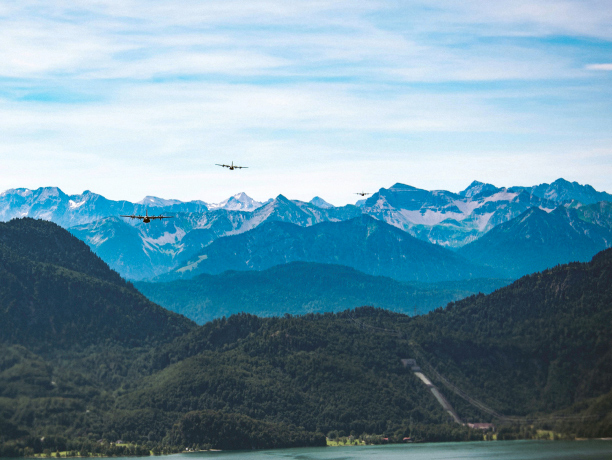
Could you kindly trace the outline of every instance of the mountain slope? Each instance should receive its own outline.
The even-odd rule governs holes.
[[[415,319],[371,307],[342,313],[265,319],[242,315],[212,322],[169,345],[157,359],[170,364],[165,370],[144,380],[139,388],[118,400],[118,407],[126,409],[141,407],[180,413],[185,406],[200,411],[223,406],[226,410],[269,421],[302,424],[306,429],[396,433],[404,437],[410,428],[406,413],[418,425],[444,422],[446,417],[424,385],[399,361],[403,358],[416,358],[423,371],[437,383],[464,421],[490,421],[495,418],[459,398],[441,383],[437,373],[500,414],[517,417],[531,415],[523,425],[574,433],[577,428],[610,434],[612,416],[607,406],[598,406],[595,399],[609,394],[612,383],[612,345],[610,334],[612,311],[612,249],[598,254],[590,263],[565,265],[524,278],[489,295],[473,296]],[[596,416],[587,423],[578,420],[578,425],[547,417],[555,412],[588,409]]]
[[[0,342],[23,345],[35,351],[63,348],[85,348],[90,345],[109,341],[130,346],[140,346],[158,341],[167,341],[190,330],[193,326],[189,320],[167,311],[149,301],[112,271],[80,241],[53,223],[28,219],[23,219],[0,225]]]
[[[501,272],[506,276],[516,278],[526,274],[537,272],[556,265],[573,261],[587,261],[595,254],[606,247],[601,238],[595,242],[587,234],[600,234],[601,228],[575,218],[574,226],[570,225],[565,207],[561,207],[549,214],[537,208],[533,208],[514,219],[496,227],[479,239],[461,248],[457,252],[473,262],[490,266]]]
[[[88,223],[111,216],[115,216],[131,214],[144,214],[147,207],[161,206],[154,209],[161,212],[204,212],[208,209],[203,202],[197,201],[186,203],[175,200],[164,200],[153,197],[147,197],[140,203],[132,203],[124,200],[118,201],[109,200],[102,196],[87,190],[81,194],[75,195],[68,195],[56,187],[42,187],[36,190],[22,189],[11,189],[0,194],[0,219],[6,221],[13,218],[28,217],[37,218],[51,221],[60,225],[65,228]]]
[[[217,240],[186,263],[162,279],[168,280],[171,276],[189,278],[201,273],[216,274],[229,270],[262,270],[273,266],[296,261],[337,264],[351,267],[368,274],[386,276],[403,281],[425,281],[429,282],[486,277],[491,277],[494,272],[470,263],[448,250],[419,240],[396,228],[367,216],[363,215],[352,220],[340,222],[324,222],[307,228],[280,222],[269,222],[246,233]]]
[[[474,181],[466,190],[457,194],[446,191],[428,191],[398,183],[387,189],[382,188],[366,201],[362,209],[364,213],[404,230],[420,239],[444,246],[453,247],[460,247],[474,240],[496,226],[517,216],[526,210],[534,206],[549,210],[554,209],[559,203],[538,197],[522,189],[512,191],[505,188],[500,188]]]
[[[280,221],[291,222],[305,226],[329,220],[338,221],[361,214],[355,206],[323,209],[308,203],[288,200],[281,195],[275,199],[255,209],[251,212],[225,209],[220,207],[203,213],[174,213],[174,218],[150,224],[131,221],[115,216],[76,226],[69,228],[70,232],[86,243],[115,270],[127,278],[137,280],[151,278],[169,271],[191,257],[218,238],[245,232],[267,221]],[[248,202],[246,195],[241,194],[240,198]]]
[[[507,280],[479,280],[448,285],[415,283],[411,284],[402,283],[385,277],[374,277],[345,266],[298,262],[273,267],[264,271],[228,272],[217,275],[200,275],[192,279],[161,283],[138,282],[134,284],[145,296],[161,306],[190,318],[200,324],[222,317],[243,312],[260,316],[281,316],[285,314],[299,315],[309,313],[337,312],[365,305],[369,305],[412,315],[416,312],[421,314],[448,303],[481,292],[488,293],[507,284]]]
[[[412,340],[431,357],[433,366],[445,366],[443,373],[466,391],[484,395],[489,392],[489,403],[499,411],[508,414],[559,410],[581,401],[607,394],[612,387],[612,343],[610,339],[612,304],[612,248],[599,253],[588,263],[573,263],[524,277],[514,283],[487,296],[478,296],[462,300],[416,320],[412,332]],[[608,417],[608,423],[612,421],[612,414],[607,407],[600,407],[598,422]]]
[[[304,440],[322,440],[315,432],[341,431],[382,435],[394,439],[410,435],[419,440],[461,440],[483,438],[460,425],[448,425],[448,417],[426,386],[400,360],[413,357],[441,389],[464,421],[490,421],[496,418],[466,403],[445,387],[434,371],[499,413],[518,417],[529,415],[520,428],[504,425],[506,435],[529,436],[537,429],[552,429],[570,436],[612,436],[612,415],[609,404],[612,384],[612,342],[610,338],[612,310],[612,249],[598,254],[590,263],[565,265],[526,277],[489,295],[473,296],[417,318],[370,307],[334,314],[258,318],[251,315],[236,315],[199,326],[172,327],[172,313],[159,316],[146,300],[141,310],[123,299],[143,299],[128,284],[124,287],[47,262],[35,262],[2,245],[0,264],[0,328],[26,298],[27,319],[53,318],[55,322],[44,321],[47,330],[19,329],[31,339],[27,343],[19,336],[3,335],[0,350],[0,450],[3,455],[33,455],[47,449],[113,453],[107,441],[121,439],[140,444],[144,451],[183,448],[170,443],[222,438],[224,432],[256,444],[280,431]],[[52,308],[44,308],[47,297],[75,313],[76,325],[63,334],[52,331],[53,325],[70,325]],[[79,350],[62,347],[72,333],[87,344]],[[593,416],[573,423],[548,417],[552,414]],[[27,348],[38,347],[38,355]],[[94,284],[99,290],[84,289]]]
[[[75,238],[55,224],[46,221],[27,218],[23,218],[0,224],[0,244],[2,244],[20,256],[34,262],[56,265],[73,271],[80,272],[99,279],[121,285],[126,284],[117,273],[110,270],[106,263],[93,255],[89,247],[81,241]]]
[[[577,201],[586,205],[603,201],[612,202],[612,195],[605,192],[599,192],[589,185],[582,185],[576,182],[570,182],[562,178],[560,178],[550,184],[544,183],[536,186],[528,187],[512,187],[511,190],[526,190],[534,195],[548,200],[552,200],[559,203],[571,201]]]

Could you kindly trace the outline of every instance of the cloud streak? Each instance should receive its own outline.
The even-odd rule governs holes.
[[[77,4],[65,1],[41,2],[25,1],[0,4],[0,158],[7,166],[0,176],[0,187],[56,185],[69,189],[89,188],[119,198],[139,199],[148,194],[219,201],[247,185],[264,199],[276,193],[306,195],[299,183],[326,188],[311,191],[337,203],[353,198],[342,191],[409,181],[415,167],[429,170],[416,175],[439,187],[436,171],[447,180],[446,164],[468,176],[470,169],[494,172],[505,148],[509,159],[525,162],[519,152],[532,152],[539,171],[552,176],[562,171],[550,149],[578,158],[580,149],[598,151],[610,143],[611,98],[608,76],[609,64],[611,8],[604,2],[567,0],[434,2],[264,1],[99,1]],[[217,174],[214,163],[233,160],[251,164],[261,175],[248,174],[242,183]],[[480,167],[457,168],[462,159],[480,158]],[[569,178],[586,182],[596,176],[579,167],[580,177]],[[328,167],[337,180],[315,181],[316,174],[329,179]],[[142,173],[159,181],[133,181]],[[460,177],[454,183],[466,184],[476,177]],[[597,187],[612,190],[598,175]],[[202,180],[211,187],[203,196]],[[609,163],[601,167],[612,174]]]

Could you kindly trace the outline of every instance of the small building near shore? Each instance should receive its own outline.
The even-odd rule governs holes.
[[[477,429],[485,431],[495,431],[495,426],[491,423],[467,423],[468,427],[473,429]]]

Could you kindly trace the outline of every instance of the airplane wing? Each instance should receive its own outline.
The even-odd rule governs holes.
[[[233,167],[236,169],[248,169],[248,167],[236,166]]]
[[[144,218],[142,216],[130,215],[121,215],[121,217],[125,217],[134,219],[135,218],[140,219]]]
[[[161,216],[149,216],[149,219],[165,219],[172,218],[175,216],[163,216],[159,215]]]
[[[215,164],[222,167],[231,167],[229,165],[221,164]]]

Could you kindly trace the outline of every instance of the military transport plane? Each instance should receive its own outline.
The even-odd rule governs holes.
[[[220,164],[215,164],[218,166],[229,168],[230,170],[239,169],[245,169],[249,167],[237,166],[238,165],[233,165],[233,160],[231,164],[232,165]]]
[[[362,197],[368,195],[372,193],[367,192],[356,192],[355,194],[362,196]]]
[[[139,215],[121,215],[121,217],[126,217],[134,219],[140,219],[145,223],[150,223],[151,220],[160,219],[160,220],[165,219],[172,218],[175,216],[165,216],[161,215],[157,216],[148,216],[148,210],[146,210],[145,216]]]

